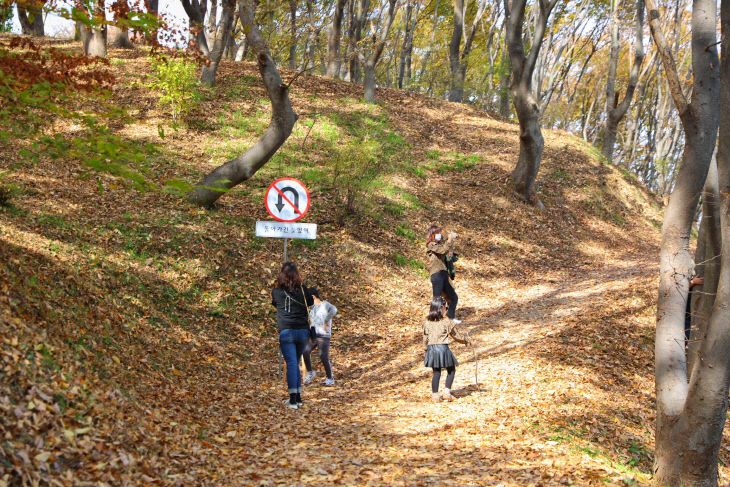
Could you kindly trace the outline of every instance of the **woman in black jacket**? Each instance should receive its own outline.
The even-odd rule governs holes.
[[[272,305],[276,306],[280,349],[287,366],[286,376],[289,398],[285,403],[288,408],[297,409],[302,403],[301,395],[302,387],[302,380],[299,365],[302,355],[309,338],[308,311],[307,306],[313,305],[312,291],[302,285],[302,280],[296,266],[293,262],[285,262],[282,266],[276,286],[272,291]]]

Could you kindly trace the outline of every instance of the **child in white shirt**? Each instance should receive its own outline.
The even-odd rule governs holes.
[[[329,302],[321,300],[317,289],[311,289],[312,293],[314,304],[310,309],[310,323],[315,329],[317,333],[316,341],[310,340],[305,347],[303,354],[304,361],[307,372],[303,382],[305,384],[309,384],[314,378],[316,374],[312,367],[311,358],[311,352],[316,346],[319,350],[319,355],[326,374],[325,386],[334,386],[334,381],[329,356],[329,348],[330,344],[332,319],[337,313],[337,308]]]

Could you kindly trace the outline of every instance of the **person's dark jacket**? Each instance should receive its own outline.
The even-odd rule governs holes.
[[[279,331],[287,329],[308,329],[308,322],[307,305],[312,306],[313,300],[311,291],[305,285],[303,288],[306,296],[306,306],[304,297],[302,294],[302,288],[297,288],[294,292],[289,292],[282,288],[278,287],[272,290],[272,304],[277,308],[277,323]]]

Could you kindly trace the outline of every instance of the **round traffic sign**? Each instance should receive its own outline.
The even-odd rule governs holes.
[[[275,219],[282,222],[294,222],[302,218],[308,211],[310,204],[309,192],[303,183],[293,178],[284,177],[274,181],[269,187],[266,193],[265,200],[266,207],[271,216]]]

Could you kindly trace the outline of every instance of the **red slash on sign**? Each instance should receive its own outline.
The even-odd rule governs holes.
[[[293,222],[299,220],[307,213],[310,203],[310,198],[309,193],[304,184],[297,180],[292,178],[280,178],[272,183],[269,187],[266,193],[266,207],[271,216],[277,220],[283,222]]]

